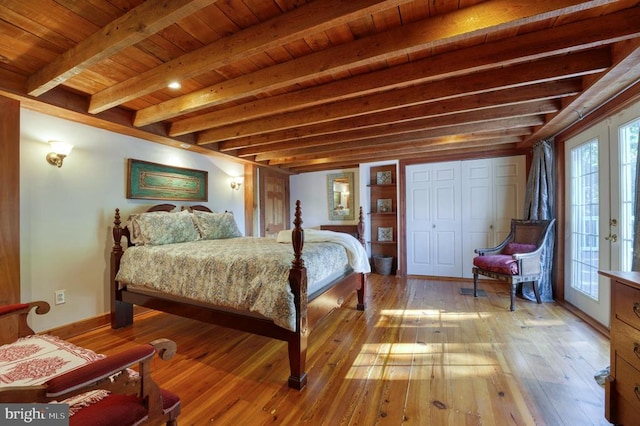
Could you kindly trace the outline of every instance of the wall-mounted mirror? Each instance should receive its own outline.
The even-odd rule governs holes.
[[[327,174],[328,215],[330,220],[354,220],[355,214],[353,205],[354,197],[354,172]]]

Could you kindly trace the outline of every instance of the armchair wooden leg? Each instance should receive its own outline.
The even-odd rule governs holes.
[[[478,274],[476,273],[474,273],[474,297],[478,297],[477,289],[478,281]]]
[[[510,311],[514,311],[515,309],[515,300],[517,284],[515,283],[511,283],[510,296]]]
[[[542,303],[540,295],[537,281],[533,281],[533,288],[537,303],[540,304]]]

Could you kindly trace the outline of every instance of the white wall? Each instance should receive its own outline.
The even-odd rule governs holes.
[[[244,216],[243,191],[233,191],[229,185],[231,176],[243,175],[243,166],[238,163],[195,153],[106,131],[22,109],[21,117],[20,177],[21,301],[44,300],[51,304],[51,311],[43,317],[32,317],[30,322],[35,331],[42,331],[86,319],[109,312],[109,271],[114,209],[119,208],[124,222],[130,213],[145,211],[147,207],[163,201],[126,199],[126,160],[131,158],[163,164],[208,171],[209,202],[202,203],[217,211],[234,210],[240,230],[244,230]],[[44,158],[50,150],[47,140],[60,140],[73,144],[74,148],[60,169],[49,165]],[[67,302],[61,305],[53,304],[54,290],[65,289]],[[189,203],[170,202],[179,205]]]
[[[359,169],[341,169],[318,172],[304,173],[290,176],[290,194],[291,206],[292,212],[295,207],[296,200],[300,200],[302,209],[303,228],[317,228],[321,225],[332,224],[356,224],[358,221],[358,211],[361,201],[359,186]],[[355,181],[354,183],[355,195],[353,205],[357,208],[353,220],[343,221],[333,220],[329,220],[328,208],[327,175],[334,173],[345,173],[348,172],[354,172]]]

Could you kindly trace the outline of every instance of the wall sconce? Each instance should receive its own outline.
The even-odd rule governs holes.
[[[235,190],[239,190],[243,182],[243,177],[233,177],[230,183],[231,188]]]
[[[47,162],[52,165],[56,166],[59,168],[62,166],[64,158],[72,151],[73,145],[67,143],[56,141],[48,141],[51,146],[52,152],[48,153],[46,157]]]

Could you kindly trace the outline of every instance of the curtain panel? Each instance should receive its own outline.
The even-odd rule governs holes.
[[[524,219],[548,220],[555,218],[555,182],[553,144],[553,140],[542,140],[534,145],[532,165],[527,180],[524,209]],[[555,239],[555,231],[553,227],[542,254],[542,275],[538,285],[541,299],[544,303],[553,301],[553,289],[552,280],[553,258]],[[523,298],[534,301],[536,300],[532,283],[523,283],[521,291]]]

